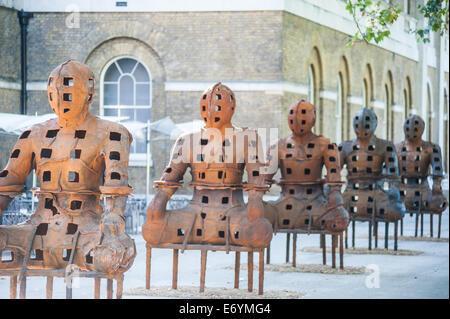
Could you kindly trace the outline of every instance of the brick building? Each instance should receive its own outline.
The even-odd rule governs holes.
[[[214,1],[200,0],[187,2],[158,0],[150,1],[60,1],[53,3],[28,0],[0,0],[0,112],[9,113],[45,114],[51,112],[47,102],[46,81],[51,70],[67,59],[75,59],[88,65],[96,75],[97,90],[91,109],[92,114],[127,117],[142,122],[158,120],[168,116],[176,123],[200,119],[199,102],[201,92],[211,84],[221,81],[236,92],[237,106],[234,121],[238,126],[280,128],[280,135],[289,134],[285,110],[298,98],[309,99],[318,109],[317,131],[336,142],[353,137],[351,120],[356,110],[364,106],[372,108],[379,117],[378,136],[399,142],[403,137],[402,125],[407,114],[418,113],[426,120],[426,138],[441,145],[448,172],[448,91],[449,87],[448,36],[433,35],[430,44],[417,43],[414,35],[407,32],[410,27],[424,22],[416,19],[416,0],[397,0],[404,10],[392,30],[391,37],[378,45],[359,43],[350,48],[345,47],[349,35],[355,34],[355,27],[341,0],[324,0]],[[167,162],[173,140],[153,132],[151,145],[153,165],[150,173],[153,180],[158,178]],[[145,145],[138,141],[132,148],[130,179],[136,193],[145,193]],[[21,110],[21,27],[18,17],[18,10],[34,13],[28,21],[26,43],[26,110]],[[0,132],[0,165],[5,164],[15,138]]]

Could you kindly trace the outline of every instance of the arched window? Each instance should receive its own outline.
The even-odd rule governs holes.
[[[369,97],[368,88],[367,80],[365,79],[363,79],[363,107],[368,108],[369,104],[368,97]]]
[[[343,134],[342,133],[343,114],[344,102],[344,87],[342,73],[340,72],[338,73],[337,82],[337,93],[336,114],[336,142],[339,143],[342,141]]]
[[[315,105],[315,82],[314,69],[312,65],[310,65],[308,71],[308,101],[314,105]]]
[[[427,124],[426,122],[427,130],[427,137],[428,141],[433,141],[433,136],[432,132],[433,132],[432,128],[433,114],[433,109],[432,96],[431,87],[429,83],[427,85]]]
[[[444,119],[443,117],[444,123],[443,127],[444,131],[444,145],[443,143],[444,148],[444,152],[443,157],[445,170],[448,174],[449,164],[449,128],[448,107],[448,98],[449,100],[448,94],[446,89],[444,89],[444,102],[443,100],[444,106]]]
[[[102,86],[101,107],[100,114],[107,116],[114,116],[122,122],[136,122],[147,123],[151,118],[151,100],[152,102],[151,80],[150,73],[142,63],[131,57],[121,57],[111,62],[106,66],[102,75]],[[143,134],[133,134],[133,142],[131,146],[131,155],[144,155],[146,152],[146,141]]]

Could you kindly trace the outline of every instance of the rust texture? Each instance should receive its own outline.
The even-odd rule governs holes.
[[[148,207],[147,218],[142,231],[144,238],[150,245],[169,244],[195,244],[232,245],[259,248],[265,247],[270,243],[272,236],[272,227],[264,215],[262,196],[269,186],[265,184],[264,175],[260,173],[260,168],[264,166],[261,140],[255,130],[235,127],[230,123],[236,106],[235,95],[230,89],[218,82],[202,94],[200,101],[200,111],[206,125],[201,130],[180,136],[173,147],[170,162],[165,169],[160,181],[155,182],[156,194]],[[187,207],[177,210],[167,210],[166,205],[171,196],[183,183],[182,179],[189,167],[192,180],[190,186],[194,188],[193,196]],[[243,191],[248,191],[248,205],[243,202]],[[243,182],[244,171],[247,173],[247,182]]]
[[[125,220],[123,216],[127,197],[132,190],[128,183],[128,158],[132,136],[122,125],[100,119],[90,114],[88,110],[95,94],[95,82],[93,73],[85,64],[70,60],[55,68],[50,74],[47,87],[49,104],[58,117],[33,126],[25,130],[20,136],[12,151],[6,167],[0,174],[0,212],[5,210],[12,198],[21,194],[27,177],[34,168],[41,188],[33,189],[39,198],[36,211],[26,222],[16,225],[0,226],[0,252],[9,252],[9,258],[0,262],[0,269],[20,269],[24,265],[29,269],[64,269],[69,263],[78,266],[81,271],[94,271],[110,274],[119,274],[129,269],[134,261],[136,252],[134,242],[125,232]],[[99,200],[104,197],[106,210],[104,212]]]
[[[331,233],[338,233],[346,229],[349,223],[349,215],[343,206],[343,201],[340,190],[343,184],[340,177],[340,164],[337,144],[331,143],[330,138],[316,135],[311,131],[315,124],[316,114],[315,107],[307,101],[301,100],[292,105],[288,111],[288,120],[289,126],[293,133],[287,137],[281,139],[270,147],[268,154],[268,161],[274,161],[277,156],[277,163],[281,173],[281,179],[278,184],[283,188],[279,200],[266,202],[266,216],[271,222],[275,229],[301,229],[309,231],[325,231]],[[268,183],[272,183],[275,172],[266,175]],[[324,179],[322,179],[322,171],[325,166],[327,173]]]
[[[443,171],[441,151],[439,145],[426,141],[422,140],[425,124],[422,118],[417,115],[412,115],[405,120],[404,127],[405,140],[395,145],[399,158],[399,166],[401,179],[400,188],[400,194],[408,211],[425,211],[429,214],[440,214],[447,208],[447,202],[442,192],[441,181],[443,177]],[[433,181],[431,188],[428,180],[429,175]]]
[[[375,113],[366,107],[356,113],[353,120],[353,127],[357,137],[353,140],[345,141],[339,146],[341,167],[346,165],[348,173],[347,177],[348,183],[343,194],[345,205],[352,219],[360,218],[388,222],[396,222],[402,218],[405,211],[404,204],[400,197],[399,188],[399,173],[397,156],[394,144],[389,141],[377,138],[374,133],[377,125],[377,118]]]

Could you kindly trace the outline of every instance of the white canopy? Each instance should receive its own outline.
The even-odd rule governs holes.
[[[34,116],[32,115],[28,115],[5,113],[0,113],[0,129],[12,133],[19,135],[25,129],[35,124],[44,122],[57,116],[54,113]],[[172,139],[176,139],[181,134],[198,129],[204,125],[203,121],[197,120],[175,124],[169,116],[154,122],[150,122],[150,129],[159,132],[168,136]],[[146,139],[146,133],[147,123],[135,121],[128,121],[128,117],[106,116],[98,116],[102,119],[120,123],[128,129],[136,139]]]

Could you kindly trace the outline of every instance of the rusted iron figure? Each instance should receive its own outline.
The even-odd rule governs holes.
[[[264,248],[270,243],[272,236],[272,227],[264,216],[264,209],[261,198],[268,187],[259,169],[265,165],[261,159],[262,145],[255,130],[239,128],[232,125],[231,119],[236,107],[235,94],[226,86],[218,82],[203,93],[200,102],[200,110],[206,126],[199,131],[180,136],[173,147],[170,162],[165,169],[160,181],[155,182],[156,193],[148,208],[146,221],[143,227],[142,234],[147,243],[148,252],[153,247],[174,248],[178,254],[178,249],[202,249],[202,280],[200,290],[204,287],[204,269],[206,261],[206,250],[234,250],[238,247],[246,247],[250,250]],[[167,210],[166,205],[171,196],[182,184],[182,178],[188,168],[192,177],[193,197],[187,207],[177,210]],[[243,203],[243,190],[248,191],[248,204]],[[244,170],[248,174],[247,182],[243,183]],[[149,269],[146,280],[149,288]]]
[[[7,166],[0,174],[0,212],[5,210],[12,198],[21,194],[27,177],[34,168],[41,187],[34,190],[39,196],[36,212],[25,222],[17,225],[0,226],[0,250],[4,258],[0,264],[0,270],[20,270],[22,277],[27,270],[31,276],[32,270],[64,270],[69,265],[77,266],[80,271],[91,271],[103,278],[119,276],[131,267],[136,253],[134,241],[125,233],[124,211],[127,197],[132,190],[128,183],[128,166],[129,150],[132,137],[125,127],[119,124],[103,120],[90,114],[88,110],[95,94],[95,82],[93,73],[87,66],[76,61],[69,60],[55,68],[50,74],[47,87],[49,103],[57,118],[32,126],[21,134],[12,152]],[[106,198],[105,212],[100,204],[100,197]]]
[[[426,141],[422,140],[425,124],[422,118],[417,115],[412,115],[405,120],[404,127],[405,140],[397,144],[396,148],[399,158],[399,165],[401,180],[399,187],[401,198],[404,200],[407,212],[416,213],[416,222],[415,235],[417,238],[418,232],[418,224],[419,214],[421,217],[421,236],[423,236],[423,214],[430,214],[430,237],[433,237],[433,215],[438,215],[439,219],[438,234],[440,238],[441,226],[441,218],[442,212],[447,208],[447,202],[442,192],[441,181],[444,176],[441,152],[439,145]],[[428,175],[433,178],[432,189],[428,182]]]
[[[280,198],[275,201],[267,201],[266,206],[266,217],[272,222],[275,232],[280,231],[294,234],[294,247],[296,246],[296,233],[321,233],[321,246],[325,249],[324,239],[326,234],[333,234],[333,249],[336,245],[335,236],[342,233],[347,227],[350,219],[348,212],[344,209],[341,188],[345,182],[341,182],[339,154],[337,145],[331,142],[329,138],[316,135],[312,132],[316,117],[316,111],[314,106],[305,100],[300,100],[292,105],[288,111],[288,124],[293,133],[285,138],[280,139],[277,143],[271,146],[268,156],[271,162],[276,155],[278,167],[281,171],[281,179],[278,184],[282,187]],[[325,166],[327,173],[326,177],[322,180],[322,170]],[[266,176],[270,184],[275,172]],[[293,257],[295,266],[295,247]]]
[[[376,115],[373,111],[367,108],[363,108],[356,113],[353,120],[353,127],[357,137],[353,140],[345,141],[339,146],[341,167],[346,165],[348,173],[347,177],[348,183],[343,194],[345,205],[351,216],[353,232],[352,243],[354,248],[355,240],[355,221],[369,221],[369,249],[371,249],[372,225],[375,232],[375,244],[377,248],[378,222],[385,222],[385,248],[388,248],[388,239],[389,223],[395,223],[395,238],[394,249],[397,250],[398,221],[403,217],[405,209],[398,190],[399,179],[398,162],[394,144],[389,141],[377,138],[374,133],[378,123]],[[385,190],[385,182],[387,185],[388,190]]]

